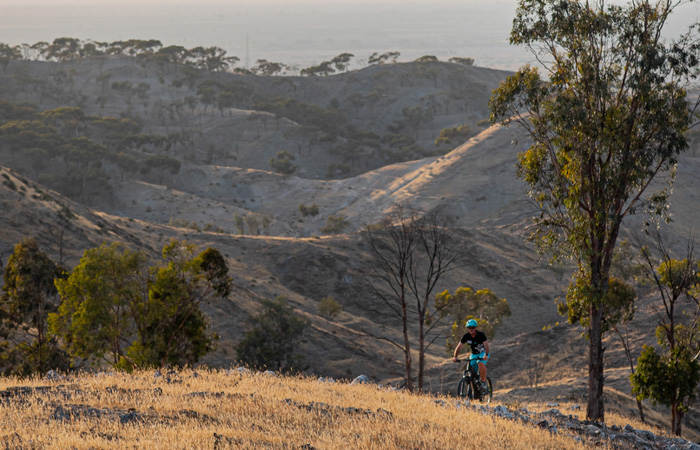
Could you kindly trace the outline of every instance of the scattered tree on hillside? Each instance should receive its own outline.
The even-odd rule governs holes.
[[[134,173],[138,172],[139,168],[139,162],[132,156],[125,154],[127,153],[119,152],[111,159],[118,165],[122,180],[124,180],[124,173]]]
[[[364,96],[359,92],[354,92],[347,97],[346,101],[353,105],[356,113],[354,117],[358,118],[360,109],[364,106],[365,102]]]
[[[7,262],[4,272],[4,283],[2,296],[0,296],[0,335],[5,341],[0,344],[0,369],[6,375],[14,375],[27,376],[33,374],[41,374],[53,369],[67,369],[68,359],[64,351],[58,347],[56,340],[49,335],[47,316],[58,308],[59,297],[53,280],[64,276],[64,271],[59,267],[43,252],[39,248],[35,240],[27,239],[16,245]]]
[[[429,123],[433,119],[433,115],[431,111],[425,109],[421,106],[409,107],[407,106],[402,109],[402,119],[387,127],[391,132],[395,133],[401,130],[409,129],[413,130],[415,139],[418,139],[418,133],[421,126],[425,123]]]
[[[343,215],[332,215],[332,214],[328,216],[325,226],[320,229],[321,232],[327,234],[341,234],[350,224]]]
[[[700,310],[698,303],[700,296],[700,262],[693,255],[694,241],[688,240],[686,257],[681,260],[673,259],[660,234],[657,230],[656,239],[656,246],[660,256],[658,260],[653,256],[650,247],[642,247],[642,254],[646,265],[647,275],[657,288],[663,305],[662,311],[659,315],[659,324],[656,330],[656,337],[662,352],[651,346],[646,346],[638,360],[638,366],[632,378],[633,391],[640,400],[649,399],[654,403],[663,403],[671,408],[671,432],[680,437],[683,418],[690,405],[697,398],[697,388],[700,381],[700,363],[697,358],[700,353]]]
[[[368,64],[372,65],[375,64],[383,64],[390,61],[396,63],[398,58],[400,55],[400,51],[395,51],[391,52],[387,52],[382,54],[375,52],[368,58]]]
[[[342,310],[342,305],[335,300],[334,298],[329,296],[330,297],[323,297],[319,303],[318,308],[318,313],[322,316],[326,317],[330,319],[334,319]]]
[[[433,55],[424,55],[414,60],[414,62],[422,63],[433,62],[437,62],[439,61],[437,57]]]
[[[417,346],[418,360],[418,390],[424,390],[425,353],[438,335],[428,338],[444,317],[443,312],[445,305],[436,304],[435,310],[430,310],[431,301],[435,298],[433,293],[445,274],[452,270],[463,255],[463,250],[456,237],[449,227],[449,221],[446,215],[439,211],[422,214],[403,205],[397,205],[378,225],[366,227],[366,235],[372,258],[367,264],[367,280],[373,296],[362,303],[363,307],[380,317],[386,317],[402,329],[402,340],[397,342],[386,336],[373,336],[392,344],[403,353],[407,389],[412,391],[415,387],[413,380],[414,371],[412,358],[413,346]],[[409,332],[410,324],[418,326],[418,336],[411,336]]]
[[[148,157],[144,162],[143,168],[147,174],[152,169],[158,170],[159,176],[159,184],[163,184],[163,177],[166,171],[173,175],[179,173],[181,166],[180,161],[175,158],[163,155],[161,155]]]
[[[436,295],[435,302],[435,309],[443,316],[448,316],[452,319],[452,323],[450,336],[446,340],[446,353],[452,357],[455,348],[467,331],[466,322],[471,319],[477,319],[480,330],[484,332],[490,341],[494,336],[496,329],[502,322],[504,318],[510,316],[511,312],[506,299],[498,298],[490,289],[474,290],[468,287],[459,287],[452,296],[448,290]]]
[[[4,43],[0,43],[0,65],[3,69],[3,73],[6,73],[10,61],[21,59],[22,55],[19,48],[16,46],[12,47]]]
[[[343,53],[331,59],[331,62],[339,72],[345,71],[348,68],[350,60],[355,56],[349,53]]]
[[[448,59],[448,62],[468,66],[472,66],[474,63],[474,58],[464,57],[452,57]]]
[[[260,59],[256,61],[256,66],[251,69],[252,72],[258,74],[258,73],[264,76],[272,76],[276,74],[280,73],[284,70],[286,66],[284,64],[275,62],[270,62],[264,59]]]
[[[295,160],[295,156],[291,153],[284,150],[277,152],[276,157],[270,158],[270,166],[277,172],[283,175],[287,176],[291,175],[296,171],[297,167],[293,162]]]
[[[303,217],[311,216],[315,216],[319,214],[319,209],[318,205],[315,203],[307,207],[304,203],[300,204],[298,208]]]
[[[222,118],[224,115],[224,110],[229,108],[229,117],[233,116],[231,110],[236,104],[238,99],[236,94],[232,92],[228,91],[222,91],[224,92],[219,92],[217,100],[217,106],[220,111]]]
[[[335,70],[332,66],[332,63],[329,61],[324,61],[317,65],[302,69],[300,73],[303,77],[304,75],[308,76],[327,76],[335,72]]]
[[[576,280],[585,286],[589,344],[589,379],[587,417],[591,420],[604,421],[603,317],[610,285],[609,271],[622,219],[644,207],[653,214],[665,217],[669,190],[657,191],[646,200],[642,197],[653,178],[673,168],[679,154],[687,148],[684,133],[692,120],[685,88],[700,64],[697,45],[692,33],[666,45],[661,32],[669,16],[679,2],[642,1],[622,6],[608,4],[602,0],[587,2],[562,2],[554,0],[540,0],[519,3],[509,42],[530,48],[547,72],[547,79],[541,77],[537,69],[526,66],[513,75],[495,91],[490,103],[493,119],[507,125],[514,121],[524,127],[535,143],[529,150],[519,155],[519,176],[531,185],[531,194],[541,208],[533,238],[543,250],[553,251],[554,256],[570,255],[579,265]]]
[[[438,147],[443,144],[449,145],[462,144],[475,134],[471,127],[467,124],[464,124],[457,127],[453,127],[442,129],[434,144]]]
[[[303,357],[295,352],[305,330],[308,326],[308,321],[295,313],[285,297],[280,296],[275,300],[262,300],[262,309],[258,314],[249,318],[245,337],[236,347],[239,361],[250,367],[273,370],[281,372],[290,372],[303,370]]]

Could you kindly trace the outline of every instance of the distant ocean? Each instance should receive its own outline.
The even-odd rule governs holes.
[[[354,54],[356,60],[365,60],[374,52],[401,51],[401,61],[408,61],[424,55],[433,55],[444,61],[453,56],[473,57],[477,66],[514,70],[534,59],[525,49],[508,45],[508,39],[516,1],[468,0],[461,2],[445,2],[395,1],[375,4],[324,2],[300,4],[296,2],[243,4],[237,1],[215,3],[204,0],[187,4],[164,2],[154,4],[150,1],[119,3],[109,1],[75,4],[68,0],[49,0],[43,5],[37,5],[37,0],[21,7],[10,0],[0,0],[11,4],[0,7],[0,42],[14,45],[22,43],[50,42],[58,36],[108,42],[130,39],[158,39],[165,45],[179,45],[189,48],[197,46],[218,46],[241,59],[240,65],[254,65],[259,58],[305,68],[345,52]],[[700,7],[694,5],[671,23],[672,27],[687,26],[691,19],[700,20]]]

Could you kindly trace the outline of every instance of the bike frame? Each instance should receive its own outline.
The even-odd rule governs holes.
[[[482,401],[480,388],[478,390],[475,384],[476,379],[480,381],[480,375],[475,367],[472,366],[471,361],[477,360],[478,361],[483,361],[483,358],[474,358],[476,359],[457,360],[457,362],[466,362],[466,366],[463,371],[463,375],[459,385],[461,386],[463,382],[469,388],[464,394],[460,394],[460,387],[458,388],[458,396],[467,397]],[[487,381],[490,391],[487,399],[482,399],[490,402],[492,395],[492,384],[490,378],[487,376]]]

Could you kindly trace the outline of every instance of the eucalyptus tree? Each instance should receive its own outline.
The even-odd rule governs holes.
[[[8,65],[11,60],[16,60],[21,59],[22,56],[21,51],[19,46],[10,46],[4,43],[0,43],[0,65],[3,69],[3,73],[6,73]]]
[[[661,234],[657,231],[655,236],[658,258],[649,246],[642,246],[641,252],[645,265],[647,279],[656,286],[661,298],[662,307],[658,315],[658,325],[656,329],[656,335],[661,351],[651,346],[645,346],[638,360],[638,367],[631,379],[633,390],[639,400],[648,399],[653,403],[663,403],[671,408],[671,430],[676,436],[681,434],[682,420],[689,407],[697,398],[697,388],[700,381],[700,363],[697,358],[700,353],[700,308],[698,302],[700,298],[700,261],[693,255],[694,243],[692,238],[688,240],[685,259],[674,259]]]
[[[601,0],[520,0],[513,23],[510,39],[511,44],[527,46],[545,71],[543,76],[536,67],[525,66],[510,77],[495,91],[490,103],[492,119],[506,125],[515,122],[524,128],[534,142],[527,151],[519,155],[518,175],[530,185],[530,194],[541,209],[532,238],[546,251],[551,251],[554,257],[568,255],[576,261],[578,268],[573,282],[584,286],[588,312],[589,374],[587,415],[590,420],[604,421],[603,320],[613,253],[623,218],[644,209],[654,217],[665,218],[670,187],[648,193],[652,179],[665,175],[671,183],[679,154],[687,149],[686,133],[697,107],[690,104],[686,92],[700,63],[700,45],[697,41],[698,24],[674,41],[665,41],[662,33],[670,15],[684,0],[636,0],[620,5]]]
[[[59,298],[54,279],[63,277],[63,270],[42,251],[34,239],[26,239],[16,245],[4,270],[4,279],[3,292],[0,296],[0,337],[17,341],[0,360],[6,374],[27,375],[38,372],[42,373],[51,369],[62,368],[65,363],[64,353],[57,346],[55,340],[49,335],[47,317],[58,308]]]
[[[232,285],[225,259],[217,249],[208,248],[196,256],[194,246],[178,241],[173,241],[162,250],[162,262],[151,266],[144,251],[131,250],[121,243],[104,244],[97,248],[87,250],[79,263],[65,280],[56,280],[55,284],[61,297],[61,303],[56,312],[49,315],[48,321],[51,332],[60,338],[71,356],[98,363],[104,361],[116,367],[128,370],[139,367],[182,366],[195,363],[204,355],[213,349],[217,336],[211,332],[209,319],[200,309],[202,304],[228,295]]]

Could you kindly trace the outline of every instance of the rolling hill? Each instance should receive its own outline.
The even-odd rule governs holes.
[[[116,239],[155,255],[171,238],[184,239],[201,247],[214,246],[226,256],[236,287],[228,299],[205,306],[220,340],[217,350],[206,358],[206,364],[223,368],[235,361],[234,345],[243,337],[245,319],[258,310],[259,300],[284,295],[311,324],[301,349],[311,374],[350,379],[363,372],[376,382],[401,384],[401,355],[394,348],[364,334],[380,332],[397,339],[400,331],[389,321],[378,319],[362,307],[362,269],[370,256],[362,229],[379,221],[398,202],[427,211],[440,207],[455,217],[457,231],[466,248],[465,262],[447,276],[436,291],[466,286],[489,289],[508,300],[512,314],[497,331],[490,368],[499,390],[517,400],[513,389],[527,387],[531,360],[547,355],[539,397],[573,397],[584,403],[586,343],[577,327],[568,326],[556,312],[555,299],[564,295],[568,282],[568,267],[549,266],[526,240],[534,208],[526,196],[526,186],[515,177],[516,155],[528,146],[527,138],[517,128],[479,127],[475,123],[487,116],[490,92],[508,73],[438,62],[430,76],[411,63],[382,65],[329,77],[265,77],[228,74],[200,74],[200,82],[207,79],[225,83],[245,83],[258,98],[245,99],[250,108],[283,95],[306,104],[343,110],[348,122],[332,144],[317,141],[324,135],[282,114],[238,107],[212,111],[204,103],[163,118],[156,106],[184,101],[185,94],[171,82],[184,75],[173,67],[159,75],[156,67],[141,67],[131,58],[60,63],[15,61],[0,79],[2,98],[11,103],[36,102],[38,110],[76,106],[92,117],[138,118],[143,133],[171,137],[171,147],[122,147],[141,163],[158,154],[180,161],[177,173],[130,172],[123,176],[114,161],[104,157],[99,166],[109,178],[109,188],[86,197],[84,192],[70,191],[56,179],[76,164],[54,156],[46,167],[36,171],[28,154],[0,148],[0,205],[0,258],[4,261],[22,237],[34,237],[53,258],[73,267],[84,250]],[[436,151],[433,142],[441,129],[467,123],[480,132],[453,149],[415,159],[387,162],[382,152],[390,150],[390,144],[357,144],[357,129],[380,135],[403,117],[403,108],[419,106],[428,111],[430,99],[437,104],[432,120],[404,131],[427,153]],[[674,221],[669,230],[675,248],[682,249],[682,240],[700,221],[697,196],[700,191],[700,157],[690,153],[682,158],[672,199]],[[448,393],[459,378],[458,368],[444,362],[447,355],[441,340],[428,350],[428,390]],[[657,306],[652,294],[641,297],[638,316],[631,328],[635,351],[654,341],[649,331],[654,325]],[[608,384],[623,397],[629,393],[627,361],[613,340],[608,340]],[[112,73],[111,82],[151,83],[147,101],[123,96],[96,81],[103,73]],[[287,175],[273,172],[268,162],[283,148],[296,149],[296,173]],[[333,321],[318,315],[318,301],[330,295],[344,305],[341,314]],[[11,74],[28,70],[33,79],[47,80],[23,91],[9,88]],[[374,105],[354,106],[346,99],[358,92],[365,95],[383,86],[385,95]],[[328,235],[321,231],[332,214],[348,221],[343,233]],[[47,95],[44,89],[56,82],[56,73],[64,73],[75,81],[61,84],[62,95]],[[341,176],[326,177],[328,165],[347,162],[352,168]],[[298,206],[318,205],[318,215],[304,215]],[[361,156],[348,157],[348,142],[355,142]],[[696,433],[694,413],[689,414],[689,433]],[[628,221],[628,232],[639,227],[640,218]],[[107,100],[103,108],[93,101],[104,92]],[[304,130],[300,142],[290,130]],[[460,102],[450,97],[467,90]],[[173,141],[175,133],[190,140]]]

